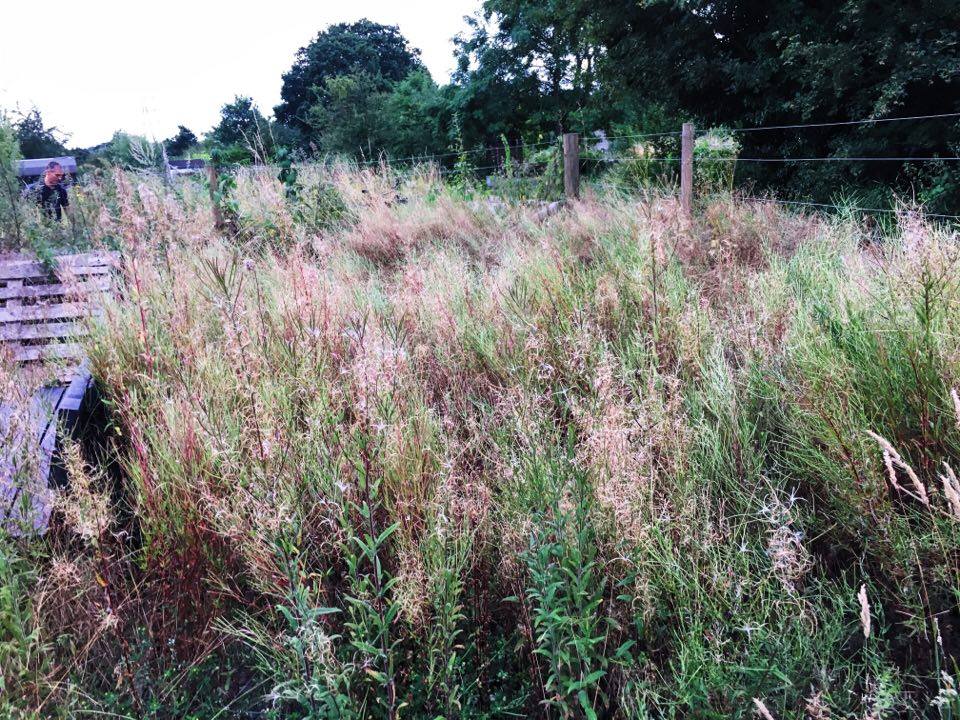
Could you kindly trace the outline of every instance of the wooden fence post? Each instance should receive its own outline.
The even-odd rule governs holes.
[[[215,228],[218,232],[224,228],[223,214],[220,206],[218,197],[219,189],[218,170],[215,162],[211,161],[206,165],[209,183],[209,188]]]
[[[692,216],[693,174],[694,132],[694,124],[685,122],[682,127],[681,160],[681,206],[683,213],[689,220]]]
[[[563,153],[564,187],[565,195],[568,200],[575,199],[579,199],[580,195],[579,190],[579,134],[575,133],[565,133],[563,136]]]

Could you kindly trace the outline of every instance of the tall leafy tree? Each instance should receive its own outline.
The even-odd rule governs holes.
[[[245,96],[237,96],[233,101],[222,106],[220,123],[213,129],[211,134],[215,142],[223,146],[236,146],[247,147],[255,144],[260,140],[266,140],[269,135],[269,122],[260,111],[252,98]]]
[[[14,124],[17,138],[23,158],[39,158],[61,156],[67,152],[63,142],[65,138],[56,127],[46,127],[38,109],[33,107],[29,112],[20,115]]]
[[[422,70],[412,73],[396,84],[384,100],[383,125],[382,129],[384,145],[394,157],[442,153],[449,147],[452,118],[451,109],[448,99],[426,71]]]
[[[960,26],[956,22],[957,4],[952,0],[915,0],[896,4],[864,0],[847,0],[836,3],[813,3],[790,0],[766,3],[755,0],[728,0],[716,3],[701,0],[684,8],[688,23],[701,23],[701,42],[686,51],[692,62],[679,64],[673,85],[679,89],[679,108],[714,123],[749,126],[876,119],[960,111]],[[922,157],[955,154],[960,141],[960,122],[933,120],[749,133],[744,136],[746,156]],[[789,164],[744,164],[745,178],[795,194],[825,199],[844,186],[886,192],[880,188],[929,185],[931,164],[891,162],[836,162]]]
[[[18,248],[23,242],[20,214],[18,204],[21,187],[16,174],[17,166],[21,156],[16,130],[5,112],[0,111],[0,252]]]
[[[354,23],[344,23],[333,25],[318,34],[312,42],[298,51],[293,66],[283,76],[281,95],[282,102],[273,110],[278,121],[303,131],[311,130],[310,110],[318,103],[322,105],[336,98],[331,93],[327,80],[337,76],[363,74],[371,79],[378,90],[386,90],[390,83],[401,80],[413,71],[423,69],[419,50],[412,48],[396,26],[383,25],[364,19]]]
[[[496,17],[496,32],[490,36],[491,41],[519,60],[523,74],[536,82],[539,99],[531,122],[542,124],[554,124],[557,132],[563,131],[571,112],[588,98],[593,90],[595,61],[599,51],[591,32],[593,8],[591,4],[561,0],[543,0],[537,3],[526,0],[489,0],[483,5],[486,19]]]
[[[326,151],[376,159],[382,154],[395,158],[442,153],[448,147],[451,116],[447,99],[427,72],[421,70],[412,73],[386,90],[381,90],[375,78],[365,73],[356,73],[327,78],[326,85],[327,102],[315,104],[310,111],[310,121],[321,147]]]
[[[198,138],[193,132],[183,125],[179,125],[177,134],[164,142],[168,154],[175,157],[183,154],[189,149],[198,143]]]
[[[381,92],[375,78],[363,71],[326,78],[324,90],[327,101],[313,105],[308,114],[309,124],[319,137],[320,145],[325,151],[352,155],[375,156],[381,149],[381,113],[386,93]]]
[[[456,117],[466,145],[494,144],[501,135],[515,138],[529,128],[529,119],[540,100],[540,88],[538,79],[528,72],[523,59],[497,37],[497,29],[489,19],[482,16],[467,17],[469,31],[455,39],[458,66],[453,78],[452,109]]]

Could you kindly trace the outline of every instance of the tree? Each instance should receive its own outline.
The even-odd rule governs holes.
[[[262,115],[252,98],[244,96],[236,96],[233,101],[222,106],[220,123],[211,132],[212,139],[223,148],[230,148],[234,151],[243,149],[249,159],[251,151],[258,153],[262,151],[269,152],[271,146],[269,121]]]
[[[441,154],[448,148],[452,123],[452,112],[448,100],[427,71],[414,71],[394,86],[389,94],[384,98],[381,131],[383,145],[395,158],[423,154]]]
[[[179,125],[177,134],[164,142],[168,154],[175,157],[185,154],[187,150],[194,146],[198,143],[198,138],[193,132],[183,125]]]
[[[457,39],[458,70],[454,78],[457,89],[454,102],[468,143],[494,143],[502,134],[517,141],[523,136],[558,134],[571,129],[584,130],[583,123],[588,122],[595,128],[598,118],[584,115],[596,92],[596,69],[602,50],[592,30],[594,5],[580,0],[488,0],[478,15],[468,19],[470,30]]]
[[[458,68],[454,75],[451,102],[453,112],[459,119],[464,145],[471,146],[479,144],[493,145],[502,134],[512,139],[529,129],[528,121],[540,101],[540,89],[538,79],[528,72],[521,57],[496,38],[496,31],[488,20],[481,17],[467,18],[470,32],[455,39]]]
[[[382,149],[381,134],[381,118],[385,95],[379,88],[377,80],[365,72],[328,77],[325,81],[324,93],[327,101],[315,104],[310,110],[308,116],[310,125],[319,137],[322,148],[328,152],[372,156]]]
[[[678,112],[712,123],[745,126],[841,121],[943,113],[960,107],[960,30],[955,21],[957,4],[952,0],[913,1],[892,4],[861,0],[824,3],[783,0],[771,3],[758,0],[699,0],[678,5],[670,0],[658,0],[644,5],[645,17],[625,0],[603,5],[609,15],[602,24],[611,63],[604,75],[614,92],[627,90],[617,78],[644,78],[646,94],[668,98]],[[960,123],[942,120],[902,123],[881,123],[783,132],[750,133],[744,136],[744,155],[767,157],[953,156],[960,139]],[[787,194],[829,201],[838,188],[883,189],[895,186],[907,192],[915,176],[909,164],[894,162],[877,163],[835,162],[795,164],[745,164],[740,177]],[[638,19],[625,25],[622,13],[611,9],[611,4]],[[684,37],[656,31],[675,27]]]
[[[394,158],[442,153],[448,145],[447,136],[451,115],[447,101],[428,73],[421,70],[412,73],[386,91],[380,90],[380,83],[365,72],[327,78],[325,88],[326,102],[314,104],[309,113],[310,123],[324,151],[376,158],[382,153]]]
[[[591,35],[591,21],[594,10],[593,4],[566,0],[487,0],[483,10],[486,20],[496,17],[495,32],[487,35],[491,44],[502,49],[506,55],[519,64],[518,79],[528,79],[536,82],[538,101],[530,121],[536,125],[552,124],[557,133],[563,132],[570,112],[589,98],[593,90],[594,64],[599,51]]]
[[[18,141],[22,155],[27,158],[40,158],[62,156],[67,152],[60,138],[67,139],[56,127],[46,127],[38,109],[34,107],[27,114],[21,114],[14,124]]]
[[[386,26],[364,19],[357,22],[336,24],[319,33],[311,43],[298,51],[293,66],[283,75],[281,93],[282,102],[273,110],[277,121],[308,133],[311,129],[310,110],[318,104],[324,105],[332,99],[327,80],[335,76],[365,74],[381,90],[386,90],[391,82],[400,81],[413,71],[423,69],[419,50],[411,48],[396,26]]]

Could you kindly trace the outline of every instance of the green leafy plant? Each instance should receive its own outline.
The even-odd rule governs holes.
[[[287,678],[275,686],[271,694],[283,703],[291,703],[301,711],[305,720],[350,717],[349,678],[337,662],[335,651],[340,637],[330,633],[324,622],[330,616],[340,612],[338,608],[318,606],[317,599],[320,595],[316,582],[309,579],[296,544],[282,538],[279,550],[283,558],[290,588],[285,603],[276,607],[286,622],[287,630],[285,643],[293,658],[294,669]]]
[[[426,680],[427,692],[439,699],[438,704],[446,718],[456,717],[463,709],[463,697],[466,691],[464,676],[466,652],[462,642],[466,617],[464,606],[464,576],[471,548],[469,534],[453,527],[453,520],[444,515],[434,520],[435,524],[424,544],[425,568],[429,581],[428,590],[432,614],[426,641],[427,659]]]
[[[44,672],[47,661],[38,626],[35,622],[30,597],[35,586],[36,574],[35,564],[16,548],[14,539],[7,536],[5,530],[0,529],[0,670],[0,710],[6,716],[26,719],[40,716],[31,709],[39,703],[44,685]]]
[[[380,490],[381,480],[374,461],[375,441],[366,431],[358,430],[355,439],[357,450],[354,466],[356,477],[356,498],[345,498],[342,525],[346,537],[342,550],[346,566],[347,588],[344,596],[346,620],[344,624],[347,639],[354,652],[352,662],[359,675],[354,684],[358,688],[367,688],[357,702],[366,717],[374,713],[394,720],[403,704],[398,695],[396,670],[397,650],[400,640],[394,634],[393,627],[401,607],[392,598],[392,591],[398,580],[387,572],[384,562],[390,539],[400,525],[397,521],[384,526],[381,517]]]
[[[732,191],[737,158],[740,151],[740,144],[734,135],[723,128],[714,128],[696,138],[694,145],[694,181],[697,192],[703,194],[714,194]]]
[[[552,469],[561,477],[570,477],[570,482],[557,487],[547,510],[537,517],[524,560],[529,575],[525,601],[530,606],[535,654],[543,660],[542,701],[561,717],[584,717],[594,720],[616,703],[605,691],[603,682],[614,665],[630,666],[633,640],[617,641],[618,624],[605,606],[607,588],[598,563],[596,532],[591,521],[592,495],[585,473],[568,466]]]
[[[0,248],[9,249],[19,248],[23,243],[23,222],[21,216],[19,183],[16,174],[16,167],[21,155],[15,130],[5,114],[0,113]]]
[[[475,193],[475,169],[470,159],[470,154],[464,146],[460,119],[457,115],[454,119],[453,130],[453,151],[456,155],[456,161],[450,177],[450,186],[466,199],[471,199]]]
[[[321,178],[313,185],[305,187],[300,181],[298,171],[294,165],[292,153],[280,147],[277,152],[279,171],[277,176],[283,186],[285,197],[295,219],[311,232],[323,232],[339,228],[351,223],[355,217],[334,184]]]
[[[618,151],[612,161],[612,168],[601,176],[601,183],[615,190],[624,192],[668,190],[674,187],[678,179],[678,161],[676,148],[669,142],[649,142],[641,140],[629,144]]]

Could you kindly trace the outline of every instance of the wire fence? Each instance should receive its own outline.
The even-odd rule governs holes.
[[[478,154],[497,155],[506,155],[509,149],[510,153],[524,152],[528,149],[555,146],[559,147],[559,139],[528,143],[509,143],[452,151],[446,153],[413,155],[399,158],[392,158],[386,153],[380,153],[379,158],[359,161],[359,165],[378,165],[386,163],[392,166],[405,163],[422,164],[447,159],[473,156]]]
[[[561,138],[557,138],[533,142],[513,142],[506,139],[503,143],[439,153],[427,153],[397,157],[381,152],[377,156],[354,161],[356,167],[372,169],[381,167],[393,171],[404,172],[427,166],[440,177],[463,176],[498,176],[492,186],[502,188],[510,181],[517,184],[537,182],[546,171],[563,172],[558,162],[563,156]],[[580,153],[577,164],[587,173],[587,181],[598,190],[625,192],[649,192],[639,182],[625,182],[608,176],[619,167],[629,163],[640,181],[660,184],[663,191],[672,191],[678,180],[676,169],[682,162],[676,139],[683,135],[679,130],[658,132],[580,135],[576,146]],[[848,164],[952,164],[960,162],[960,154],[950,154],[779,156],[694,156],[701,167],[732,165],[729,179],[731,188],[739,165]],[[891,123],[960,119],[960,111],[934,114],[852,120],[762,125],[752,127],[722,128],[718,132],[734,134],[768,131],[803,131],[813,129],[876,125]],[[898,209],[817,202],[806,199],[787,199],[741,195],[747,201],[779,204],[790,207],[865,213],[900,213]],[[925,213],[926,217],[956,221],[960,216],[943,213]],[[719,130],[697,131],[693,137],[698,138]],[[541,155],[544,149],[556,149],[556,155]],[[666,154],[651,154],[655,148]]]

